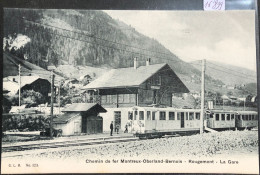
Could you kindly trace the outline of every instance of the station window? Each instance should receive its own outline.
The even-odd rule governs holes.
[[[191,112],[189,114],[189,120],[194,120],[194,114],[195,113]]]
[[[196,119],[199,120],[200,120],[200,113],[196,113]]]
[[[230,114],[227,114],[227,120],[230,120]]]
[[[151,111],[147,111],[147,120],[151,120]]]
[[[177,120],[180,120],[181,116],[181,113],[179,112],[177,112]]]
[[[216,118],[216,121],[219,121],[219,114],[215,114]]]
[[[245,120],[245,115],[242,115],[242,120]]]
[[[139,120],[144,120],[144,111],[139,111]]]
[[[231,120],[234,120],[234,114],[231,114]]]
[[[248,115],[245,115],[245,120],[248,120]]]
[[[155,120],[155,112],[152,112],[152,120]]]
[[[253,116],[249,115],[249,120],[252,120],[252,117]]]
[[[160,120],[166,120],[166,112],[160,112]]]
[[[175,120],[175,113],[173,112],[169,112],[169,120]]]
[[[225,114],[221,114],[221,120],[223,120],[224,122],[225,118]]]
[[[186,120],[190,119],[188,117],[188,112],[185,113],[186,119]]]
[[[130,112],[129,110],[128,115],[128,120],[133,120],[133,112]]]

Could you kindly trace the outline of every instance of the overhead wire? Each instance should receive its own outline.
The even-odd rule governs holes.
[[[150,51],[150,50],[137,47],[125,44],[112,41],[104,39],[105,38],[95,37],[93,35],[89,35],[77,32],[62,28],[46,24],[39,23],[34,21],[26,20],[28,19],[24,19],[22,20],[28,21],[32,23],[35,23],[39,25],[50,26],[48,27],[56,28],[62,30],[68,31],[74,33],[76,33],[80,35],[85,35],[85,36],[101,40],[117,44],[124,45],[128,47],[132,47],[133,48],[142,50],[152,52],[159,54],[162,54],[170,56],[175,56],[174,54],[170,55],[171,54],[161,53],[163,52]],[[160,58],[162,57],[153,56],[142,53],[126,50],[127,49],[117,48],[113,47],[104,45],[99,43],[93,43],[89,41],[79,39],[59,34],[56,32],[50,32],[46,31],[46,32],[63,37],[70,39],[89,43],[89,44],[100,45],[104,47],[107,47],[112,49],[121,50],[132,53],[140,55],[147,56],[154,58]],[[162,58],[164,59],[174,63],[181,62],[183,63],[185,61],[181,60],[177,60],[179,61],[174,60],[164,57]],[[200,64],[194,63],[190,63],[188,64],[198,65]],[[144,60],[138,60],[138,62],[142,61],[146,61]],[[219,71],[226,72],[221,70],[218,69],[218,71]],[[217,70],[216,68],[211,67],[212,68],[216,70]],[[232,70],[229,71],[233,71],[232,73],[232,75],[234,71]],[[215,65],[216,64],[210,63],[211,64]],[[216,66],[221,67],[221,66],[216,65]],[[239,72],[240,74],[242,73],[240,72]],[[207,66],[209,67],[211,66]],[[224,68],[223,66],[222,68]],[[225,69],[227,69],[226,67]],[[228,73],[227,71],[226,73]],[[245,73],[244,75],[246,75]]]
[[[246,76],[251,76],[253,75],[249,75],[242,72],[238,72],[238,71],[227,68],[213,63],[212,62],[208,62],[208,63],[221,68],[224,69],[234,72],[245,75]]]
[[[92,35],[82,33],[66,29],[50,25],[46,24],[40,23],[26,19],[23,20],[27,21],[41,25],[46,26],[53,28],[55,28],[61,30],[68,31],[74,33],[78,33],[76,34],[82,35],[93,38],[101,40],[108,42],[114,43],[115,44],[122,45],[133,48],[145,51],[157,53],[170,56],[173,57],[171,56],[176,56],[176,55],[172,53],[171,54],[163,53],[165,52],[154,51],[143,48],[137,47],[132,45],[121,43],[114,41],[109,40],[99,37]]]

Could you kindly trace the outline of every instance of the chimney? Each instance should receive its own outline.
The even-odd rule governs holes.
[[[135,57],[134,60],[134,69],[137,69],[137,65],[138,67],[137,62],[137,57]]]
[[[146,66],[149,66],[150,64],[151,59],[149,57],[146,61]]]

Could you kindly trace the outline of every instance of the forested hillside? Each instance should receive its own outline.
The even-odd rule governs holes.
[[[193,74],[199,75],[199,71],[189,64],[181,60],[157,41],[147,37],[139,33],[133,28],[120,21],[114,20],[104,12],[100,11],[63,10],[43,10],[21,9],[4,9],[4,37],[14,37],[18,34],[22,34],[27,36],[32,40],[26,46],[18,51],[13,51],[16,55],[29,59],[27,60],[42,67],[52,64],[68,64],[111,67],[126,67],[133,66],[133,58],[138,56],[139,65],[144,65],[147,58],[151,58],[151,64],[166,62],[170,64],[177,73],[189,76]]]
[[[27,9],[4,9],[4,51],[17,56],[45,69],[50,65],[66,65],[64,66],[59,66],[56,70],[59,75],[63,75],[68,78],[78,78],[82,76],[80,72],[96,75],[92,77],[94,79],[102,72],[111,68],[129,67],[133,65],[134,56],[138,58],[138,65],[145,65],[146,58],[151,58],[151,64],[160,63],[168,63],[185,84],[191,91],[200,92],[201,74],[201,61],[189,63],[183,61],[156,40],[148,37],[138,32],[132,27],[119,20],[114,19],[102,11],[84,10],[65,10],[45,9],[41,10]],[[246,77],[244,78],[231,76],[223,71],[223,64],[220,69],[211,64],[211,68],[206,67],[206,91],[219,92],[226,95],[230,91],[237,96],[255,92],[257,87],[251,85],[237,89],[231,90],[223,84],[229,85],[240,84],[240,85],[256,81]],[[15,46],[14,42],[23,39],[24,46]],[[98,68],[99,73],[91,70]],[[244,73],[240,68],[235,70]],[[213,70],[218,69],[223,72]],[[249,75],[254,75],[251,71]]]

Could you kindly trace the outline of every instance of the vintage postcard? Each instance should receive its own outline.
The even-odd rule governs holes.
[[[3,43],[3,63],[2,136],[1,173],[110,173],[114,172],[147,173],[232,173],[255,174],[259,172],[258,128],[256,54],[255,17],[255,10],[217,11],[208,11],[138,10],[96,10],[60,9],[4,8]]]

